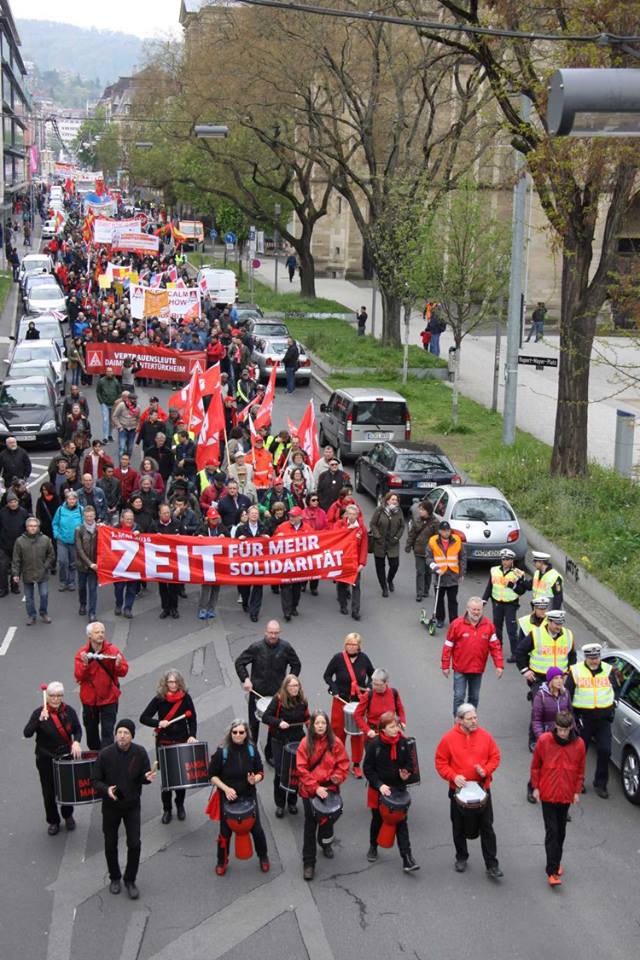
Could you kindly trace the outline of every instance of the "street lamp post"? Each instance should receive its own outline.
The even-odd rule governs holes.
[[[228,126],[224,125],[200,124],[196,124],[193,129],[196,136],[201,139],[223,139],[227,137],[229,130]]]
[[[274,206],[274,216],[275,220],[274,231],[274,246],[275,266],[274,287],[276,294],[278,291],[278,248],[280,239],[279,228],[279,218],[281,214],[281,205],[277,202]]]
[[[640,68],[573,68],[557,70],[550,79],[548,90],[547,126],[551,136],[594,137],[640,137]]]

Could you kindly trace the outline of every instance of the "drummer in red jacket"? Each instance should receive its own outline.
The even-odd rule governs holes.
[[[406,725],[406,713],[399,692],[388,684],[388,674],[386,670],[379,668],[373,671],[371,679],[371,689],[364,693],[355,712],[355,721],[368,739],[372,739],[377,735],[380,717],[385,713],[390,712],[398,716],[403,731]]]
[[[334,838],[333,820],[317,820],[311,800],[315,797],[324,800],[331,794],[339,793],[339,785],[346,780],[349,770],[349,761],[342,741],[335,736],[326,713],[320,710],[311,715],[308,733],[300,742],[296,756],[296,764],[300,795],[303,800],[304,811],[303,878],[308,881],[314,878],[316,855],[316,837],[324,856],[330,859],[334,856],[332,845]]]
[[[585,743],[575,730],[573,715],[567,711],[559,711],[555,717],[555,730],[543,733],[537,741],[531,765],[531,780],[534,798],[541,802],[545,828],[546,869],[549,885],[553,887],[562,884],[563,869],[561,864],[567,819],[570,804],[579,802],[584,782],[585,762]]]
[[[502,676],[504,668],[503,652],[492,622],[483,615],[484,604],[480,597],[472,597],[468,600],[465,614],[454,619],[450,626],[442,650],[441,668],[444,676],[448,678],[453,658],[454,682],[453,713],[455,718],[457,710],[461,703],[468,702],[478,708],[480,688],[489,653],[493,660],[498,678]]]
[[[80,697],[83,707],[83,721],[87,736],[87,742],[89,750],[99,750],[113,743],[114,739],[113,733],[117,714],[118,701],[121,695],[119,679],[127,674],[129,668],[126,660],[120,651],[112,644],[107,641],[104,624],[96,621],[86,626],[87,642],[76,653],[74,663],[74,676],[80,687]]]
[[[344,582],[337,582],[337,597],[341,612],[344,616],[349,614],[348,605],[351,600],[351,615],[354,620],[359,621],[361,617],[360,611],[361,603],[361,575],[367,562],[368,554],[368,535],[358,504],[351,503],[346,506],[344,516],[334,524],[336,529],[342,529],[355,530],[358,550],[358,573],[354,586]]]
[[[461,873],[466,870],[469,856],[465,831],[465,816],[455,797],[456,791],[462,789],[469,781],[479,783],[486,792],[486,801],[481,809],[476,811],[482,850],[488,877],[499,880],[503,875],[498,863],[496,839],[493,827],[493,814],[490,787],[493,774],[500,764],[500,752],[495,741],[489,732],[479,727],[475,707],[469,703],[464,703],[457,709],[455,724],[442,738],[435,752],[435,766],[439,775],[449,783],[450,812],[456,856],[455,870]]]

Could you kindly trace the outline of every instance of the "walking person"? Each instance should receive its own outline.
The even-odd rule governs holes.
[[[506,662],[511,663],[516,663],[517,633],[517,613],[519,605],[519,597],[526,591],[526,573],[515,566],[516,553],[506,547],[500,551],[500,563],[490,569],[488,582],[482,598],[485,602],[491,598],[495,630],[501,646],[503,642],[503,627],[506,625],[510,646],[510,654]]]
[[[181,584],[172,582],[159,582],[159,592],[161,604],[160,620],[169,618],[178,619],[180,615],[178,609]],[[158,519],[151,526],[152,533],[174,536],[182,533],[182,525],[179,519],[171,513],[171,509],[168,504],[161,504],[158,511]]]
[[[562,861],[567,819],[570,805],[579,803],[584,781],[586,752],[584,742],[577,734],[572,714],[566,710],[556,713],[554,730],[543,733],[537,741],[531,764],[530,773],[534,800],[541,802],[545,829],[546,871],[549,885],[553,887],[561,885],[564,872]]]
[[[127,454],[131,456],[132,454],[141,413],[134,395],[127,390],[123,390],[120,399],[114,404],[112,412],[112,422],[118,433],[119,455]]]
[[[220,592],[220,585],[203,583],[200,590],[198,605],[198,619],[204,620],[217,618],[216,608]],[[229,529],[222,524],[220,514],[214,506],[210,506],[207,510],[202,526],[200,536],[209,537],[229,537]]]
[[[262,722],[268,727],[271,740],[274,770],[274,790],[275,814],[276,818],[283,818],[286,807],[291,815],[297,814],[297,780],[296,785],[285,790],[281,784],[285,747],[290,743],[298,745],[305,733],[305,727],[310,717],[307,699],[297,676],[290,672],[285,678],[280,688],[273,698],[262,717]]]
[[[113,732],[117,714],[118,702],[121,694],[119,679],[127,674],[129,668],[126,659],[117,647],[106,640],[105,625],[97,621],[87,625],[86,632],[87,642],[76,652],[74,660],[74,678],[80,686],[79,694],[83,709],[83,721],[87,736],[87,745],[90,750],[98,750],[113,743]]]
[[[341,740],[335,736],[326,713],[319,710],[311,715],[308,732],[299,744],[296,760],[300,796],[303,800],[304,814],[303,865],[303,880],[308,881],[313,879],[315,871],[317,843],[321,848],[323,855],[330,860],[334,857],[333,845],[334,835],[333,821],[327,818],[317,818],[311,800],[315,797],[325,801],[330,794],[339,794],[339,786],[346,780],[349,770],[349,761]]]
[[[51,539],[40,531],[40,521],[30,516],[25,523],[25,533],[18,537],[13,548],[12,567],[13,582],[18,584],[22,578],[24,588],[27,617],[27,625],[32,627],[36,622],[35,589],[37,584],[39,596],[39,614],[42,621],[48,624],[52,622],[48,614],[48,583],[51,572],[55,566],[56,558]]]
[[[445,613],[445,597],[448,605],[449,623],[453,622],[458,616],[458,588],[466,573],[467,562],[465,545],[458,534],[453,533],[447,520],[438,524],[438,533],[429,539],[427,561],[431,569],[439,578],[437,583],[436,626],[441,629],[444,625]]]
[[[65,499],[56,511],[53,521],[53,532],[57,545],[57,554],[60,586],[59,591],[75,591],[76,558],[75,543],[75,530],[83,522],[83,511],[78,501],[78,496],[75,491],[70,489],[65,491]]]
[[[121,877],[130,899],[139,899],[139,892],[136,882],[141,852],[141,792],[144,785],[155,780],[157,773],[151,767],[147,751],[142,747],[133,743],[135,732],[135,723],[129,719],[119,720],[116,730],[116,742],[101,750],[94,766],[91,779],[97,792],[102,798],[102,821],[107,865],[110,879],[109,891],[116,896],[121,890]],[[125,825],[127,848],[127,860],[123,877],[121,873],[118,855],[118,835],[121,822]]]
[[[504,667],[502,648],[498,640],[494,626],[489,619],[483,616],[483,600],[478,597],[472,597],[468,600],[465,614],[457,618],[451,623],[442,649],[441,666],[443,675],[448,678],[452,664],[454,672],[454,682],[453,713],[455,718],[459,707],[464,701],[478,708],[480,689],[489,654],[492,658],[498,679],[502,678]]]
[[[358,572],[354,585],[341,581],[337,581],[337,597],[341,614],[349,615],[349,604],[351,604],[351,617],[358,622],[361,618],[361,581],[362,573],[366,565],[368,556],[368,535],[358,504],[352,503],[346,506],[343,518],[335,524],[336,528],[355,530],[358,550]]]
[[[596,743],[597,757],[593,783],[597,795],[603,799],[609,799],[609,794],[607,789],[612,738],[611,730],[615,705],[615,694],[618,684],[618,676],[610,664],[601,662],[602,646],[597,643],[589,643],[582,646],[584,660],[571,666],[567,677],[566,686],[572,698],[572,705],[579,727],[580,734],[587,750],[592,738]]]
[[[285,370],[286,378],[286,389],[288,394],[292,394],[295,390],[295,374],[299,367],[299,359],[300,355],[297,343],[294,339],[288,336],[287,343],[287,348],[283,357],[282,362]]]
[[[115,376],[112,368],[108,367],[104,375],[99,378],[96,388],[96,396],[101,408],[103,431],[103,443],[114,440],[111,433],[112,427],[112,411],[115,404],[119,401],[122,389],[119,382]]]
[[[432,572],[427,562],[428,546],[430,538],[438,533],[438,522],[433,516],[433,504],[426,499],[417,505],[417,516],[413,518],[409,526],[405,548],[405,553],[414,553],[416,577],[416,601],[420,602],[429,595],[432,576]]]
[[[394,592],[394,581],[399,565],[400,542],[405,526],[404,519],[397,494],[389,491],[385,496],[381,505],[376,508],[371,518],[368,535],[374,556],[376,572],[381,589],[383,597],[388,597],[390,592]]]
[[[26,522],[29,517],[29,512],[20,506],[18,497],[12,489],[6,492],[6,505],[0,509],[0,597],[7,596],[9,584],[11,592],[16,594],[20,592],[19,585],[12,579],[11,574],[14,547],[16,542],[26,529]]]
[[[291,252],[286,259],[285,266],[288,272],[289,276],[290,283],[293,283],[298,263],[295,253]]]
[[[87,616],[88,610],[88,621],[92,622],[96,620],[97,597],[97,531],[96,512],[94,506],[86,506],[83,513],[82,523],[75,529],[74,538],[78,579],[79,616]]]
[[[323,678],[327,684],[332,697],[331,726],[336,736],[345,744],[346,738],[344,715],[344,707],[350,703],[359,703],[362,695],[368,691],[374,670],[371,660],[362,650],[362,639],[359,633],[348,633],[344,640],[343,650],[333,656],[323,674]],[[352,772],[356,779],[362,779],[361,763],[364,752],[364,735],[350,735],[351,744]]]
[[[531,326],[525,342],[530,342],[532,335],[535,335],[535,342],[539,342],[544,337],[544,324],[547,313],[545,302],[540,301],[533,312],[531,320]]]
[[[356,317],[357,321],[357,335],[361,337],[365,335],[366,330],[366,326],[368,319],[368,315],[366,307],[363,305],[360,310]]]
[[[239,587],[243,611],[249,614],[250,620],[254,623],[258,621],[263,597],[263,589],[262,584],[243,585]],[[267,529],[260,519],[260,513],[257,505],[249,505],[247,512],[247,519],[245,523],[238,524],[234,536],[239,539],[262,537],[267,536]],[[229,496],[234,497],[230,489],[237,490],[237,483],[229,481]],[[223,515],[223,503],[226,498],[222,498],[219,505],[220,514]],[[270,692],[275,693],[275,689]]]
[[[533,752],[537,743],[542,735],[555,729],[557,715],[562,712],[572,713],[571,697],[565,686],[565,675],[562,669],[558,667],[551,667],[547,670],[545,682],[540,686],[533,698],[531,713],[531,734],[530,751]],[[531,781],[529,780],[527,791],[527,800],[532,804],[536,802]]]
[[[493,814],[491,793],[490,789],[493,775],[500,763],[500,752],[491,734],[479,726],[475,707],[471,703],[460,704],[457,711],[454,725],[441,739],[435,752],[435,766],[439,775],[448,782],[453,839],[456,853],[455,871],[461,873],[466,872],[469,855],[467,840],[480,835],[481,847],[487,874],[492,880],[504,877],[498,863],[496,838],[493,826]],[[472,810],[463,810],[456,797],[457,792],[466,786],[469,781],[479,783],[485,793],[484,802],[480,808]]]

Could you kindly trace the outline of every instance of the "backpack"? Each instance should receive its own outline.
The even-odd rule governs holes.
[[[248,744],[248,751],[251,758],[255,757],[255,749],[252,744]],[[223,748],[223,762],[226,762],[228,755],[228,749],[225,745]]]

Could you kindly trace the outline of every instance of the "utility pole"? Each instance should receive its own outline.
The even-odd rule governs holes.
[[[517,150],[515,162],[516,183],[514,188],[511,261],[507,326],[507,353],[505,377],[505,392],[503,416],[503,444],[509,446],[515,442],[518,374],[518,358],[521,336],[525,249],[525,225],[528,182],[524,156]],[[520,115],[523,123],[528,122],[532,105],[530,99],[522,93],[520,100]]]
[[[377,295],[377,279],[375,269],[373,269],[372,276],[372,296],[371,319],[371,334],[375,339],[375,325],[376,317]]]
[[[404,319],[405,333],[403,351],[402,384],[406,384],[408,377],[408,362],[409,340],[411,309],[411,305],[410,301],[406,301],[404,305]]]
[[[274,249],[275,265],[274,288],[275,292],[278,293],[278,249],[280,240],[279,227],[279,218],[281,214],[281,205],[278,203],[274,205],[274,216],[275,220],[274,231]]]

